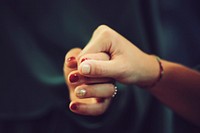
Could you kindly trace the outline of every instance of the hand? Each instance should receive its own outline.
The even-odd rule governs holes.
[[[69,51],[66,55],[66,57],[64,65],[64,73],[66,81],[67,84],[69,89],[71,102],[69,106],[70,110],[78,114],[87,115],[99,115],[105,112],[109,105],[111,100],[111,98],[114,93],[114,87],[113,83],[112,85],[113,79],[109,78],[91,78],[80,75],[77,69],[77,63],[76,59],[77,55],[81,52],[81,49],[76,48]],[[109,56],[106,55],[108,54],[100,53],[96,55],[94,55],[90,54],[90,60],[109,60]]]
[[[78,67],[79,73],[85,76],[90,77],[109,77],[113,78],[122,83],[134,84],[142,86],[146,86],[151,85],[155,81],[158,76],[159,72],[159,67],[158,63],[155,58],[155,57],[149,55],[143,52],[130,42],[119,34],[110,28],[104,25],[102,25],[96,29],[90,41],[86,47],[82,50],[78,57],[79,66]],[[110,57],[110,60],[105,61],[99,60],[88,60],[81,63],[82,58],[90,58],[91,53],[92,55],[97,54],[103,52],[107,53]]]

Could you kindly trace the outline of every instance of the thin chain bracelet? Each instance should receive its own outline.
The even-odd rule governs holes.
[[[144,87],[147,88],[151,88],[155,86],[162,78],[164,74],[164,71],[161,60],[158,56],[153,55],[156,59],[159,65],[159,74],[156,80],[152,85]]]

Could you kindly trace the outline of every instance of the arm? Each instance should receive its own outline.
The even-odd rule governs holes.
[[[89,77],[110,77],[122,83],[127,84],[134,84],[140,86],[146,86],[151,85],[155,82],[158,77],[159,69],[159,65],[155,57],[145,53],[139,49],[137,47],[115,31],[110,28],[106,26],[100,26],[94,33],[90,41],[86,47],[81,52],[78,57],[79,63],[78,69],[80,74]],[[163,77],[154,87],[150,88],[146,88],[146,90],[156,97],[162,102],[168,106],[172,109],[177,113],[183,117],[196,125],[200,126],[200,74],[197,72],[179,64],[174,63],[162,60],[161,62],[163,66],[165,73]],[[84,55],[86,58],[89,53],[99,53],[104,52],[111,56],[109,61],[104,61],[88,60],[81,63],[80,61]]]
[[[162,63],[165,73],[161,80],[152,88],[149,89],[149,91],[163,103],[170,107],[173,110],[185,118],[199,126],[200,126],[200,73],[196,71],[179,64],[174,63],[162,60]]]

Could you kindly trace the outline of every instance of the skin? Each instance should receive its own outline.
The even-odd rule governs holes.
[[[77,71],[80,75],[94,79],[99,78],[109,78],[125,84],[134,84],[140,86],[147,86],[145,89],[158,99],[164,104],[168,106],[178,114],[200,128],[200,73],[196,71],[179,64],[163,60],[161,62],[165,72],[161,80],[153,87],[149,87],[157,81],[160,71],[160,67],[158,62],[155,57],[144,52],[139,49],[133,44],[126,39],[115,31],[107,26],[103,25],[98,27],[95,31],[90,41],[83,50],[71,55],[76,56],[77,66],[74,70],[70,70],[66,67],[64,68],[66,78],[70,72]],[[108,98],[102,103],[101,111],[97,111],[95,107],[94,108],[84,107],[85,111],[80,111],[84,108],[78,108],[81,110],[72,111],[76,113],[87,115],[97,115],[102,114],[106,110],[109,105],[110,99]],[[108,80],[101,84],[105,91],[104,95],[111,94],[114,92],[113,86]],[[88,90],[88,92],[91,91],[96,94],[101,93],[99,88],[95,90],[94,84],[84,87],[88,88],[93,85],[93,89]],[[71,83],[67,82],[70,89],[71,95],[75,95],[71,90],[81,85],[72,86]],[[106,53],[109,57],[107,59],[102,56],[95,60],[96,55],[100,54],[105,55],[102,53]],[[88,103],[84,106],[95,105],[100,103]],[[92,60],[86,60],[83,62],[80,61],[84,58],[89,58]],[[75,101],[72,97],[72,103]],[[72,51],[67,54],[73,53]],[[109,87],[105,85],[111,85]]]
[[[65,59],[64,67],[63,67],[65,79],[69,89],[71,102],[69,106],[72,112],[83,115],[89,115],[94,116],[102,114],[105,112],[109,105],[113,94],[115,89],[114,90],[113,79],[111,78],[90,78],[79,74],[77,66],[77,59],[68,61],[70,57],[74,57],[76,58],[81,51],[81,49],[79,48],[74,48],[67,53]],[[90,58],[90,60],[109,60],[109,56],[108,55],[104,53],[99,53],[101,54],[87,54]],[[70,75],[72,75],[75,73],[79,75],[79,79],[76,83],[71,83],[69,79]],[[76,93],[81,89],[85,89],[86,93],[84,96],[80,96]],[[71,106],[76,106],[76,109],[72,109],[74,108]]]

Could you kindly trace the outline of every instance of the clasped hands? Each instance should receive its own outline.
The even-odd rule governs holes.
[[[71,102],[69,106],[70,110],[75,113],[83,115],[89,115],[94,116],[99,115],[104,113],[108,107],[111,101],[112,97],[116,92],[114,82],[117,81],[126,84],[132,84],[139,85],[143,86],[152,84],[157,77],[158,73],[158,67],[157,62],[155,58],[143,52],[130,42],[118,33],[107,26],[103,25],[97,28],[94,32],[91,39],[84,49],[76,48],[72,49],[66,54],[64,66],[64,74],[69,91]]]
[[[89,54],[78,59],[78,55],[81,51],[81,49],[76,48],[69,51],[66,56],[64,70],[66,80],[68,85],[71,102],[69,106],[70,110],[78,114],[87,115],[99,115],[105,112],[108,107],[115,90],[115,87],[113,83],[115,81],[111,78],[101,77],[92,77],[83,75],[80,71],[81,70],[78,70],[83,62],[87,62],[87,60],[109,60],[109,56],[108,55],[104,53],[94,54]],[[87,71],[88,67],[86,65],[86,68],[82,67]]]

